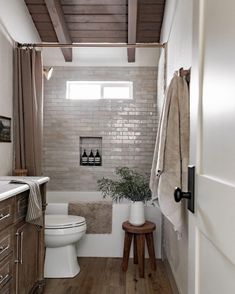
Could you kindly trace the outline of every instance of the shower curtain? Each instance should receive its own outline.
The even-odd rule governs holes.
[[[33,48],[28,49],[15,48],[14,57],[14,140],[14,145],[15,169],[28,169],[28,176],[40,176],[42,173],[42,137],[43,115],[43,72],[41,52]]]

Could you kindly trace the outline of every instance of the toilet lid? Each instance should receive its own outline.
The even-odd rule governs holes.
[[[45,215],[45,228],[49,229],[62,228],[68,228],[80,226],[84,225],[86,222],[84,217],[71,215]]]

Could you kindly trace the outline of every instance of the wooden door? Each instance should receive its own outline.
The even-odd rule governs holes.
[[[193,60],[191,78],[191,94],[190,101],[191,105],[190,158],[190,163],[196,165],[196,215],[189,213],[189,272],[188,294],[235,294],[235,288],[235,154],[235,0],[229,0],[219,1],[209,0],[194,1]]]
[[[36,226],[24,222],[18,225],[16,229],[16,242],[15,246],[16,250],[15,251],[16,255],[15,260],[16,258],[16,293],[23,294],[28,294],[36,284],[38,280],[38,237],[39,235]]]

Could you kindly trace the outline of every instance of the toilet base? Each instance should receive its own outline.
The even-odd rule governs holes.
[[[45,259],[44,276],[46,278],[72,278],[76,276],[80,271],[80,267],[77,260],[76,248],[74,243],[74,245],[69,245],[62,247],[48,248],[47,246],[46,251]]]

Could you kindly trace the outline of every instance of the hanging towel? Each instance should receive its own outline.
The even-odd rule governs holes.
[[[10,183],[21,184],[27,184],[29,187],[29,193],[28,206],[26,218],[26,222],[42,227],[43,225],[43,217],[42,206],[42,202],[39,184],[35,180],[26,178],[18,178],[11,180]]]
[[[169,220],[173,225],[175,230],[180,233],[183,220],[183,202],[176,203],[174,199],[174,191],[175,187],[181,187],[182,191],[187,191],[187,171],[189,156],[189,95],[188,86],[185,77],[180,77],[175,74],[166,92],[165,99],[160,119],[159,124],[151,172],[150,183],[150,188],[152,192],[152,198],[157,199],[162,212]]]

